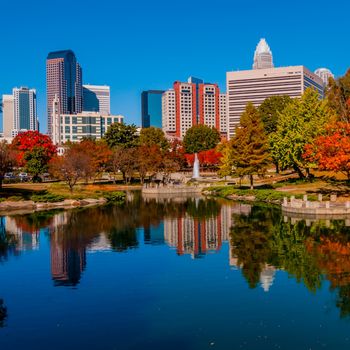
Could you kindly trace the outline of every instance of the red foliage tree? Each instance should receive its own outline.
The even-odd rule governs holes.
[[[221,157],[222,157],[222,154],[215,149],[211,149],[206,151],[202,151],[198,153],[198,158],[201,165],[201,166],[208,167],[214,167],[218,165]],[[194,159],[194,154],[185,154],[186,159],[188,164],[193,167]]]
[[[57,153],[57,149],[53,144],[49,136],[42,134],[37,131],[27,131],[17,135],[13,140],[11,146],[16,152],[17,161],[20,166],[25,166],[25,161],[24,157],[26,153],[31,151],[35,148],[42,148],[46,151],[46,155],[49,160]]]
[[[326,134],[317,138],[313,144],[306,145],[305,149],[304,158],[311,162],[315,162],[320,170],[325,170],[345,173],[344,174],[350,179],[350,123],[342,122],[334,122],[326,126]]]

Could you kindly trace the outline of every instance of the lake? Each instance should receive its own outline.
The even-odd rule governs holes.
[[[350,349],[350,220],[308,220],[285,217],[277,207],[242,204],[221,200],[197,198],[142,198],[139,192],[129,193],[127,203],[123,205],[5,216],[0,218],[0,349],[191,349],[338,349]]]

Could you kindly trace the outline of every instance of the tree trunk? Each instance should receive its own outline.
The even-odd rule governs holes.
[[[253,179],[253,175],[249,175],[250,179],[250,189],[253,190],[254,188]]]
[[[279,169],[279,165],[277,161],[275,164],[276,174],[279,174],[280,170]]]
[[[296,172],[297,172],[300,179],[304,179],[305,177],[300,168],[296,165],[293,166],[295,167],[293,167]]]

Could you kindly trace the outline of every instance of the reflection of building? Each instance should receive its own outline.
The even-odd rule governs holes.
[[[79,283],[81,276],[82,271],[85,269],[86,263],[86,255],[85,246],[81,246],[75,247],[68,242],[62,241],[62,237],[60,237],[60,233],[55,232],[51,234],[51,270],[52,278],[57,286],[73,286]]]
[[[162,223],[157,226],[153,226],[145,227],[144,230],[144,240],[146,244],[150,244],[155,245],[160,244],[164,244],[164,224]]]
[[[274,278],[276,269],[272,266],[266,265],[264,269],[262,271],[260,275],[260,282],[262,287],[265,292],[268,292],[274,281]]]
[[[20,251],[33,250],[37,250],[39,247],[39,230],[33,231],[35,232],[30,232],[24,228],[18,225],[14,217],[9,217],[9,216],[5,218],[5,231],[10,234],[14,235],[16,238],[16,250]]]
[[[92,242],[88,245],[87,250],[90,253],[100,252],[109,251],[111,250],[111,245],[110,241],[107,237],[105,233],[101,233],[95,238],[94,238]]]
[[[210,251],[216,251],[220,249],[223,242],[228,240],[228,236],[232,221],[231,220],[232,211],[231,210],[232,206],[222,206],[220,213],[216,216],[204,218],[194,218],[186,214],[182,217],[174,218],[164,218],[164,233],[165,241],[171,246],[176,248],[179,255],[190,254],[195,258],[199,257]]]

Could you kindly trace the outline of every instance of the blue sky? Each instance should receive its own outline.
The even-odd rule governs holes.
[[[140,124],[140,94],[142,90],[170,88],[175,80],[186,80],[189,75],[201,77],[207,81],[219,83],[221,89],[225,91],[225,72],[231,70],[250,69],[255,47],[261,37],[265,37],[272,50],[276,66],[303,64],[312,70],[324,66],[330,68],[336,76],[343,75],[350,65],[349,26],[348,21],[350,2],[343,0],[324,1],[306,0],[282,1],[272,0],[224,1],[188,0],[166,1],[72,0],[32,1],[18,0],[14,3],[4,0],[1,6],[0,26],[1,40],[0,73],[0,94],[9,94],[14,86],[28,86],[38,89],[38,112],[41,124],[41,131],[46,132],[45,61],[48,52],[55,50],[73,49],[83,69],[84,83],[111,85],[112,114],[125,114],[127,123]]]

